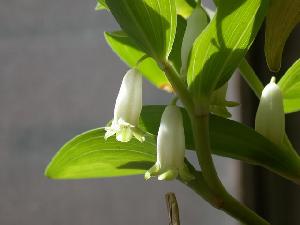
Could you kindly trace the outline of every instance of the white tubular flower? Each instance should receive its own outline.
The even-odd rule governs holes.
[[[209,19],[205,11],[201,6],[197,6],[193,11],[189,18],[187,19],[187,23],[186,28],[182,42],[181,51],[181,58],[182,64],[181,71],[184,75],[187,71],[188,61],[188,58],[194,42],[199,35],[204,29],[209,22]]]
[[[157,138],[157,161],[154,166],[147,171],[145,175],[146,180],[153,176],[158,176],[158,180],[172,180],[176,178],[178,174],[182,177],[189,179],[191,176],[188,172],[186,167],[184,163],[185,149],[185,138],[182,117],[180,110],[177,106],[173,105],[169,105],[163,112]]]
[[[275,82],[275,77],[272,77],[270,83],[263,89],[255,120],[255,130],[267,138],[274,143],[278,145],[282,144],[285,132],[285,117],[283,103],[283,97],[278,85]]]
[[[141,133],[137,127],[139,119],[140,114],[142,109],[142,76],[138,70],[133,68],[128,71],[125,75],[122,81],[120,89],[116,101],[114,111],[114,117],[111,126],[105,128],[106,132],[105,139],[116,134],[116,140],[123,142],[129,142],[134,135],[141,142],[145,140]]]

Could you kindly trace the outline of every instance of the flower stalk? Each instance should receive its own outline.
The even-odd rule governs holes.
[[[192,98],[186,87],[179,78],[178,73],[170,63],[166,61],[163,68],[168,79],[182,103],[183,103],[187,110],[191,120],[197,156],[198,156],[198,160],[202,170],[201,176],[194,176],[197,178],[192,180],[183,182],[204,198],[210,202],[213,206],[226,212],[238,220],[249,225],[269,225],[269,223],[245,206],[240,203],[228,193],[219,179],[212,160],[209,136],[209,106],[206,101],[196,108],[193,103]]]

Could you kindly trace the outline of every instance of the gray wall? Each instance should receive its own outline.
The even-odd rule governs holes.
[[[49,180],[43,176],[44,168],[62,144],[73,136],[89,129],[104,125],[112,116],[114,101],[123,75],[127,68],[111,51],[105,43],[102,34],[104,30],[111,30],[116,26],[112,17],[106,12],[94,12],[95,1],[69,0],[54,1],[38,0],[1,0],[0,5],[0,171],[0,225],[51,225],[55,224],[66,225],[119,225],[124,224],[163,225],[167,224],[167,215],[163,197],[165,192],[170,191],[176,192],[181,212],[182,224],[224,225],[235,224],[235,221],[223,213],[214,209],[187,188],[177,182],[159,182],[155,180],[145,182],[142,176],[134,177],[96,180],[62,181]],[[233,160],[217,158],[218,168],[222,178],[231,192],[238,194],[237,172],[239,168]],[[144,104],[160,104],[168,102],[169,96],[145,82]]]

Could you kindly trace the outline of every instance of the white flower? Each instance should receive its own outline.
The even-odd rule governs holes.
[[[201,6],[197,6],[193,11],[189,18],[187,19],[187,23],[181,46],[181,60],[182,62],[181,73],[184,74],[187,72],[188,62],[189,55],[194,43],[196,39],[204,29],[209,22],[209,19],[205,11]]]
[[[157,138],[157,161],[154,166],[147,171],[145,175],[145,179],[148,179],[152,176],[158,176],[158,180],[170,180],[174,179],[179,175],[188,179],[192,178],[184,164],[185,148],[185,140],[183,124],[182,117],[180,110],[177,106],[173,105],[169,105],[163,112]]]
[[[283,99],[282,94],[279,87],[275,82],[275,77],[272,77],[270,83],[263,89],[255,120],[255,130],[264,136],[277,145],[281,145],[283,141],[285,133],[285,117],[283,103]]]
[[[140,114],[142,109],[142,76],[138,70],[133,68],[128,71],[123,78],[122,82],[116,101],[114,111],[114,117],[110,127],[106,127],[105,130],[106,130],[105,139],[116,134],[116,140],[123,142],[129,142],[134,135],[138,140],[142,142],[145,138],[141,135],[141,131],[137,127],[139,119]]]

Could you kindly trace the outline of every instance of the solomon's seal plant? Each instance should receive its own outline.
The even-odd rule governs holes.
[[[296,61],[279,80],[279,74],[275,74],[278,84],[273,77],[271,83],[264,86],[245,57],[265,19],[266,28],[265,51],[270,71],[278,71],[281,64],[281,54],[287,37],[300,20],[299,13],[300,1],[286,0],[223,0],[215,1],[217,8],[215,13],[204,8],[199,0],[98,0],[97,10],[106,10],[114,16],[121,30],[105,32],[105,39],[114,52],[131,68],[124,77],[115,106],[113,119],[107,126],[91,130],[77,136],[62,147],[48,165],[45,175],[53,179],[72,179],[97,178],[136,175],[144,175],[146,179],[157,175],[159,180],[178,180],[190,188],[216,208],[222,210],[243,223],[249,225],[269,225],[267,221],[238,201],[228,193],[219,178],[214,165],[212,154],[233,158],[263,167],[295,183],[300,185],[300,158],[285,132],[285,114],[300,111],[300,60]],[[229,119],[230,115],[226,108],[239,104],[226,100],[227,83],[237,68],[242,76],[260,100],[254,129]],[[160,105],[142,106],[142,76],[156,87],[173,93],[174,99],[169,106]],[[184,156],[186,148],[196,153],[201,170],[197,170]],[[177,98],[183,107],[175,106]],[[149,163],[155,166],[149,169]]]

